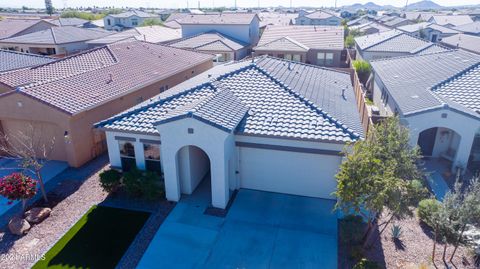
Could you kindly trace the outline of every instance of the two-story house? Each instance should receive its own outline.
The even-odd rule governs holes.
[[[320,25],[333,26],[337,26],[341,25],[342,18],[328,11],[322,10],[317,10],[317,11],[306,13],[308,12],[301,12],[295,21],[295,24],[300,25]]]
[[[143,24],[144,20],[149,19],[159,19],[159,16],[141,11],[137,10],[132,10],[118,14],[111,14],[104,17],[104,28],[107,30],[113,30],[120,31],[126,28],[131,28],[139,26]]]

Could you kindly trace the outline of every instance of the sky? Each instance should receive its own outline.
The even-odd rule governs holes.
[[[200,1],[200,7],[225,6],[229,7],[234,6],[235,0],[145,0],[52,0],[54,7],[60,8],[69,7],[105,6],[126,7],[177,8],[186,8],[188,3],[190,8],[197,8]],[[392,5],[400,7],[405,5],[406,0],[236,0],[238,7],[256,7],[260,4],[261,7],[271,7],[282,6],[289,7],[291,1],[293,7],[299,6],[326,7],[334,6],[336,1],[338,6],[348,5],[356,3],[365,3],[371,1],[380,5]],[[44,8],[44,0],[0,0],[0,7],[20,7],[24,6],[36,8]],[[444,6],[480,4],[480,0],[433,0],[438,4]],[[408,0],[411,4],[420,0]]]

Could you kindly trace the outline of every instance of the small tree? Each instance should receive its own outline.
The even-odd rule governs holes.
[[[356,60],[354,61],[353,62],[353,66],[358,75],[359,79],[360,79],[361,83],[365,84],[367,81],[371,73],[371,66],[367,61],[361,60]]]
[[[35,175],[40,187],[45,202],[48,202],[47,194],[45,190],[43,178],[41,172],[42,169],[49,160],[54,148],[55,142],[55,138],[46,136],[49,132],[46,131],[45,128],[40,127],[29,124],[26,129],[26,131],[20,131],[17,133],[13,133],[9,135],[5,134],[0,137],[0,153],[7,156],[7,158],[11,158],[20,161],[20,165],[25,171],[29,171]],[[17,169],[17,167],[13,168],[2,168],[5,169]]]
[[[51,0],[45,0],[45,6],[47,14],[49,14],[51,16],[54,12],[54,8]]]
[[[348,35],[345,40],[345,46],[348,48],[353,48],[355,45],[355,41],[353,36],[352,35]]]
[[[398,117],[392,117],[381,122],[369,134],[365,140],[358,141],[352,146],[348,147],[344,150],[345,158],[336,177],[338,184],[335,194],[338,198],[336,208],[342,210],[347,213],[354,212],[361,215],[368,220],[368,228],[364,238],[368,240],[368,236],[373,227],[374,219],[386,209],[391,213],[388,223],[394,218],[401,218],[412,214],[412,205],[416,205],[421,197],[426,193],[423,187],[419,188],[417,183],[421,178],[421,173],[416,164],[420,157],[418,149],[409,147],[409,133],[407,129],[400,125]]]
[[[141,25],[142,26],[148,26],[159,25],[163,25],[162,21],[160,19],[152,18],[148,18],[150,19],[145,19]]]
[[[0,181],[0,194],[8,199],[10,204],[14,201],[22,201],[22,212],[24,212],[26,208],[26,201],[36,195],[36,181],[30,177],[24,175],[20,173],[11,173],[13,174],[3,177]]]

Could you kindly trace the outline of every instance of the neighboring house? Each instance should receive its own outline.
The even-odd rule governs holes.
[[[161,92],[212,67],[212,56],[139,41],[117,43],[95,49],[32,68],[26,68],[0,74],[0,129],[8,136],[16,136],[31,124],[40,138],[48,144],[53,138],[56,142],[50,159],[68,162],[69,166],[78,167],[105,151],[105,138],[102,134],[94,133],[92,128],[95,123],[151,98]],[[39,145],[43,144],[40,140]]]
[[[457,50],[452,51],[387,59],[371,62],[374,80],[373,95],[373,101],[379,108],[381,114],[388,116],[398,114],[404,124],[409,128],[411,145],[419,145],[422,155],[428,157],[441,158],[451,162],[452,171],[456,171],[458,167],[468,167],[471,172],[479,171],[480,165],[480,56],[465,51]]]
[[[342,18],[336,15],[331,12],[323,10],[318,10],[312,12],[299,14],[295,21],[295,24],[300,25],[313,25],[334,26],[340,26],[341,24]]]
[[[178,20],[182,27],[182,35],[184,38],[200,34],[211,31],[215,31],[243,42],[253,45],[257,43],[259,39],[259,26],[260,20],[257,14],[253,13],[223,13],[219,14],[191,15],[186,16]]]
[[[181,19],[190,15],[192,14],[188,13],[171,13],[164,22],[163,25],[170,28],[175,29],[181,29],[181,26],[179,22]]]
[[[357,53],[357,57],[368,61],[378,59],[419,54],[422,54],[449,50],[446,48],[398,30],[389,31],[375,34],[357,37],[355,39]]]
[[[468,24],[460,25],[452,28],[454,29],[464,33],[467,34],[473,35],[480,36],[480,21],[476,21]]]
[[[343,158],[341,153],[346,144],[361,139],[363,133],[349,73],[267,57],[261,57],[251,61],[244,61],[220,65],[142,104],[97,124],[97,128],[106,132],[110,162],[113,167],[122,167],[127,170],[133,165],[141,169],[164,172],[166,197],[171,201],[179,201],[181,194],[191,194],[208,172],[211,176],[211,204],[218,208],[226,208],[233,190],[242,188],[330,199],[336,199],[332,194],[337,186],[335,177]]]
[[[401,17],[402,17],[412,21],[429,21],[427,20],[431,18],[431,16],[437,14],[432,12],[428,12],[412,11],[413,12],[408,11],[403,13],[402,12]]]
[[[254,49],[256,55],[268,55],[280,58],[322,66],[334,67],[338,67],[342,66],[342,53],[344,50],[344,31],[343,27],[325,26],[294,25],[292,26],[268,26],[262,36],[258,44]]]
[[[31,19],[5,19],[0,21],[0,39],[10,38],[27,34],[35,32],[49,29],[56,26],[56,25],[52,23],[45,20]]]
[[[181,39],[181,29],[172,29],[167,27],[159,26],[145,26],[143,27],[137,27],[120,32],[97,39],[87,41],[87,44],[92,47],[101,46],[109,44],[116,42],[134,39],[142,41],[146,41],[152,43],[163,43],[170,42],[176,40]]]
[[[92,29],[86,29],[70,26],[63,27],[53,27],[46,30],[36,32],[20,36],[0,40],[0,48],[42,55],[51,55],[60,57],[79,52],[88,48],[87,40],[88,41],[109,35],[113,33],[102,30]]]
[[[100,20],[89,21],[82,26],[85,28],[104,28],[104,23],[103,19],[98,19]]]
[[[392,28],[390,28],[382,24],[375,22],[370,21],[364,24],[356,25],[349,27],[350,30],[357,30],[363,35],[368,35],[378,33],[380,33],[392,30]]]
[[[23,53],[7,50],[0,50],[0,73],[13,70],[18,69],[34,66],[48,63],[54,61],[54,59],[49,57],[36,55],[37,54],[31,54]]]
[[[293,25],[298,14],[290,13],[266,12],[260,12],[258,15],[260,19],[260,28],[263,29],[267,27],[268,25],[283,26]]]
[[[362,25],[370,22],[375,21],[375,17],[371,15],[365,15],[358,18],[347,22],[347,26],[349,27],[358,25]]]
[[[409,20],[404,18],[398,17],[396,17],[383,23],[385,26],[393,28],[399,27],[411,24],[412,22]]]
[[[185,38],[167,44],[173,47],[192,50],[208,53],[215,55],[214,62],[226,62],[234,60],[241,60],[247,56],[250,45],[243,42],[214,31],[204,33]]]
[[[467,24],[474,22],[473,21],[470,16],[466,15],[434,15],[427,21],[430,22],[447,27],[454,27]]]
[[[421,22],[421,23],[403,26],[396,28],[405,32],[417,37],[428,40],[435,43],[440,41],[444,38],[460,33],[459,31],[443,26],[434,23],[426,22]]]
[[[158,15],[152,14],[137,10],[132,10],[118,14],[112,14],[108,15],[103,18],[104,22],[104,28],[107,30],[113,30],[120,31],[126,28],[131,28],[141,26],[146,19],[160,19]]]
[[[476,36],[465,34],[458,34],[443,39],[442,44],[447,46],[451,48],[459,48],[478,54],[480,54],[480,36]]]
[[[90,21],[78,18],[57,18],[59,19],[51,20],[50,21],[50,22],[58,26],[68,26],[83,27]]]

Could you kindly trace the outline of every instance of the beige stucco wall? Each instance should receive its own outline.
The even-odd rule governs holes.
[[[169,88],[211,68],[213,64],[211,60],[208,61],[188,69],[175,75],[141,88],[121,97],[117,98],[98,106],[74,115],[69,115],[59,110],[20,94],[16,93],[0,98],[0,120],[8,120],[7,124],[3,125],[6,134],[10,132],[7,128],[22,125],[22,121],[30,121],[55,124],[50,128],[57,128],[56,133],[61,135],[61,142],[65,144],[66,159],[59,154],[55,156],[54,160],[68,161],[69,165],[75,167],[79,167],[95,157],[107,149],[102,147],[104,135],[93,130],[93,124],[119,113],[133,106],[138,104],[141,99],[146,100],[160,93],[160,87],[168,85]],[[68,131],[69,138],[66,142],[63,136]],[[19,101],[23,103],[22,108],[17,105]],[[17,120],[19,123],[12,123]],[[57,152],[61,152],[60,148]]]

